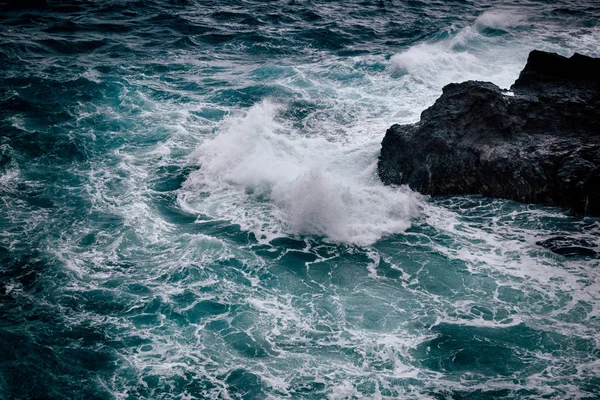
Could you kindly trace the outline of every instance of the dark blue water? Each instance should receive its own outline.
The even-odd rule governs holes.
[[[593,255],[559,256],[536,244],[559,235],[600,246],[600,220],[568,216],[563,210],[474,197],[430,199],[404,188],[383,187],[375,174],[381,138],[390,124],[415,122],[448,82],[479,78],[507,88],[519,74],[531,49],[600,56],[600,4],[593,1],[350,1],[82,1],[0,1],[0,399],[40,398],[139,399],[241,398],[564,399],[600,399],[600,264]]]

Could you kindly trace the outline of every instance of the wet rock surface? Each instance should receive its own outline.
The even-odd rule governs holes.
[[[425,194],[438,195],[475,194],[510,199],[522,202],[562,206],[579,215],[600,215],[600,59],[576,54],[569,58],[551,53],[532,51],[524,69],[508,92],[489,82],[471,81],[450,84],[443,88],[443,93],[433,106],[423,111],[420,122],[410,125],[393,125],[384,136],[378,167],[379,176],[385,184],[407,184],[413,189]]]

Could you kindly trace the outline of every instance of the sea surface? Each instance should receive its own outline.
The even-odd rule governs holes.
[[[428,198],[403,187],[383,187],[375,173],[381,140],[391,123],[414,123],[448,83],[471,79],[491,81],[507,89],[517,77],[531,49],[600,56],[600,5],[598,1],[385,0],[345,1],[303,0],[0,1],[0,399],[600,399],[600,261],[592,252],[558,255],[536,243],[559,236],[600,247],[600,219],[571,217],[565,210],[473,196]]]

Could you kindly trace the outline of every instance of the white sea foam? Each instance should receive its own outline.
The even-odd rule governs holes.
[[[507,48],[497,43],[498,39],[486,38],[470,25],[457,33],[441,41],[417,44],[400,53],[393,55],[391,59],[391,70],[395,75],[400,74],[400,79],[411,87],[420,88],[421,92],[429,102],[438,95],[442,87],[453,82],[461,82],[467,80],[477,80],[490,81],[503,88],[509,87],[517,77],[525,62],[529,48],[521,43],[520,48]],[[490,47],[495,51],[490,53]]]
[[[536,49],[555,52],[568,56],[577,51],[593,56],[598,55],[599,50],[597,45],[600,32],[599,28],[591,28],[574,35],[572,31],[565,32],[560,26],[550,26],[533,22],[535,16],[529,15],[521,9],[491,9],[478,16],[473,23],[457,30],[450,30],[447,38],[435,41],[420,43],[392,56],[390,62],[390,71],[414,93],[425,99],[430,104],[438,95],[442,87],[448,83],[469,80],[491,81],[502,88],[508,88],[515,81],[524,65],[530,51]],[[486,28],[505,31],[507,36],[486,35]],[[519,29],[526,26],[531,30],[526,41],[519,35]],[[424,102],[423,107],[429,105]]]
[[[263,102],[252,107],[245,115],[230,118],[215,136],[203,142],[194,153],[193,161],[202,167],[192,174],[186,183],[180,199],[184,206],[216,218],[227,219],[256,234],[257,238],[268,240],[281,235],[317,235],[338,243],[371,244],[383,235],[402,232],[410,226],[410,219],[417,210],[416,195],[405,188],[384,187],[375,176],[375,164],[378,142],[362,148],[346,148],[322,138],[306,137],[276,121],[278,106],[270,102]]]
[[[526,23],[527,18],[523,11],[511,10],[502,10],[498,9],[496,10],[486,11],[475,20],[474,25],[475,29],[481,31],[487,28],[498,29],[514,28]]]

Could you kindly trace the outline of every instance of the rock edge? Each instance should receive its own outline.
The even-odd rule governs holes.
[[[516,200],[520,202],[562,206],[579,215],[600,215],[600,59],[577,54],[569,58],[555,54],[535,50],[530,53],[525,67],[508,92],[489,82],[471,81],[444,86],[442,96],[429,108],[422,112],[420,122],[410,125],[394,125],[388,129],[384,138],[378,164],[378,173],[384,184],[408,184],[413,190],[430,195],[450,195],[473,194]]]

